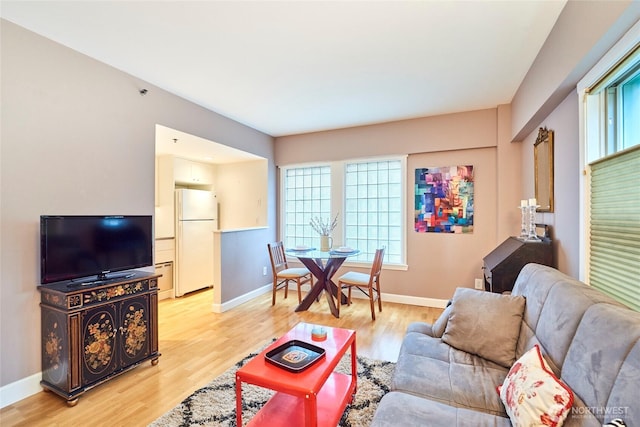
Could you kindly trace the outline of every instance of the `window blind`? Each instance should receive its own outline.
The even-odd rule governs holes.
[[[630,149],[591,163],[590,243],[590,256],[589,283],[635,310],[640,311],[640,182],[637,175],[640,170],[640,147],[636,146]]]

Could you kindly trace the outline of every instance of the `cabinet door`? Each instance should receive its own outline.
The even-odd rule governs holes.
[[[184,183],[192,183],[191,161],[184,159],[175,157],[174,160],[174,170],[173,168],[174,180],[175,182]]]
[[[193,162],[191,172],[192,170],[192,178],[194,183],[200,184],[204,184],[208,185],[213,183],[213,173],[212,166],[205,163]]]
[[[210,164],[198,162],[176,157],[174,160],[174,181],[178,183],[202,185],[211,185],[213,182],[213,168]]]
[[[151,328],[149,324],[150,317],[149,306],[149,295],[141,295],[127,300],[120,303],[119,308],[119,316],[121,320],[121,336],[119,342],[120,353],[122,358],[122,364],[124,368],[143,359],[149,355],[149,347]]]
[[[88,310],[82,314],[82,381],[82,385],[87,385],[97,381],[108,375],[118,368],[118,361],[116,355],[118,321],[115,307],[112,303],[97,307]]]

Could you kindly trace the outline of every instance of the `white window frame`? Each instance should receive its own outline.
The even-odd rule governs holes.
[[[640,39],[640,20],[629,29],[629,30],[601,59],[583,78],[576,86],[579,100],[579,140],[580,168],[582,172],[579,197],[580,214],[579,223],[580,227],[579,262],[579,279],[588,284],[590,235],[589,217],[590,195],[590,163],[607,155],[606,139],[604,133],[606,128],[600,125],[606,118],[601,115],[602,109],[600,103],[587,102],[588,90],[592,87],[614,68],[637,46]],[[592,120],[595,116],[599,120]]]
[[[370,157],[328,162],[293,164],[279,167],[280,175],[280,193],[279,238],[283,240],[286,223],[286,212],[285,181],[284,177],[287,169],[327,166],[331,166],[331,215],[338,213],[338,225],[332,233],[334,246],[341,246],[344,241],[345,225],[344,221],[345,191],[345,169],[347,164],[363,162],[400,161],[401,165],[401,204],[402,208],[401,217],[402,236],[401,247],[401,262],[397,263],[390,262],[385,258],[383,268],[390,270],[407,270],[407,214],[407,155],[397,156]],[[370,267],[372,261],[356,261],[349,257],[343,265],[357,267]]]

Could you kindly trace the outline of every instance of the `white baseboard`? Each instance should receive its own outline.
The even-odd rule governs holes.
[[[445,300],[421,297],[410,296],[393,294],[382,293],[382,299],[383,303],[386,302],[398,303],[410,305],[439,308],[445,308],[449,300]],[[365,299],[368,297],[360,292],[352,292],[352,298]]]
[[[232,309],[256,297],[265,293],[271,292],[272,288],[272,284],[270,283],[266,285],[243,295],[237,297],[231,300],[221,304],[212,304],[212,312],[221,313]]]
[[[389,302],[428,307],[441,308],[445,308],[449,300],[445,300],[421,297],[382,293],[382,298],[383,302]],[[212,304],[212,312],[220,313],[234,308],[256,297],[265,293],[271,292],[272,288],[272,284],[268,284],[262,287],[222,304]],[[359,292],[354,292],[352,295],[353,298],[366,298],[365,295]],[[288,288],[296,293],[296,288],[295,284],[290,284]],[[309,285],[303,286],[308,289]]]
[[[43,390],[39,383],[42,377],[41,371],[30,376],[6,385],[0,388],[0,408],[3,408],[16,402],[42,391]]]
[[[428,307],[441,308],[445,308],[449,300],[450,299],[445,300],[430,298],[410,296],[386,293],[382,292],[382,302],[389,302]],[[355,290],[352,294],[352,298],[361,298],[366,299],[367,297],[361,292]],[[296,285],[290,285],[288,289],[293,289],[294,293],[296,290]],[[306,285],[307,289],[311,288],[307,285]]]

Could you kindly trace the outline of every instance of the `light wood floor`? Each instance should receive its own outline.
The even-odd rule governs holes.
[[[290,290],[288,299],[283,299],[283,291],[279,291],[276,305],[271,307],[271,294],[265,294],[240,306],[221,314],[211,312],[212,290],[205,290],[174,300],[162,300],[159,305],[159,347],[162,354],[156,367],[147,362],[132,370],[83,394],[75,407],[68,407],[63,399],[50,392],[42,392],[0,410],[0,426],[145,426],[176,405],[198,388],[202,387],[249,353],[286,332],[299,322],[320,324],[357,330],[357,353],[371,358],[395,361],[407,325],[415,320],[433,323],[442,310],[438,309],[383,302],[383,312],[377,314],[375,323],[371,320],[368,300],[356,299],[350,307],[342,307],[341,317],[337,319],[330,314],[324,296],[307,311],[296,313],[297,297],[295,291]]]

